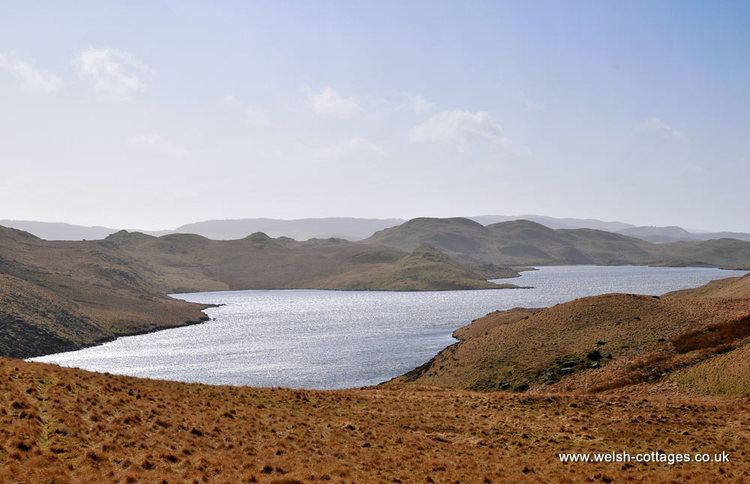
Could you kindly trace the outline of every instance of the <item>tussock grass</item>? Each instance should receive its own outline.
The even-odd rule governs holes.
[[[314,391],[228,387],[145,380],[0,358],[0,482],[454,482],[574,481],[633,478],[646,481],[713,481],[722,478],[740,482],[750,475],[747,453],[748,430],[736,423],[750,420],[749,399],[667,398],[542,394],[482,393],[412,386],[360,390]],[[556,460],[556,453],[612,450],[690,452],[695,448],[708,452],[730,451],[732,465],[649,466],[625,467],[620,464],[563,465]]]

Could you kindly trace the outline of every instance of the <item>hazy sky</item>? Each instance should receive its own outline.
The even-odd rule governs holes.
[[[750,231],[750,2],[525,1],[212,2],[148,1],[0,2],[0,217],[128,227],[167,228],[207,218],[344,216],[395,217],[536,213],[554,216],[590,217],[636,223]]]

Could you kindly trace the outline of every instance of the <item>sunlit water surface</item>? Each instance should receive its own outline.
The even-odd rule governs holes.
[[[314,388],[326,389],[363,386],[379,383],[417,367],[454,342],[451,333],[459,327],[494,310],[518,307],[545,307],[580,297],[612,292],[621,292],[656,295],[679,289],[699,286],[710,280],[744,274],[739,272],[705,268],[656,268],[629,266],[608,267],[594,266],[559,266],[526,272],[509,282],[534,287],[529,289],[428,292],[381,292],[302,290],[257,290],[180,294],[174,296],[189,301],[225,305],[205,311],[213,319],[207,323],[118,339],[109,343],[77,351],[44,356],[34,360],[97,371],[153,378],[217,384]]]

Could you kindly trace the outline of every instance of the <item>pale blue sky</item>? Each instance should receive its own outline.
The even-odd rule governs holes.
[[[193,1],[93,2],[0,2],[0,217],[161,229],[207,218],[345,216],[394,217],[537,213],[554,216],[589,217],[651,225],[677,224],[694,228],[750,230],[750,136],[750,2],[572,1],[528,2],[197,2]]]

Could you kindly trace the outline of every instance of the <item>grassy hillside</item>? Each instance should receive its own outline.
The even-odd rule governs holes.
[[[657,244],[661,250],[659,260],[671,265],[704,265],[728,268],[750,269],[750,242],[733,239],[718,239],[714,240],[691,242],[677,242],[669,244]]]
[[[45,288],[4,274],[0,274],[0,323],[2,329],[0,333],[0,350],[5,355],[19,357],[42,354],[51,347],[62,351],[75,349],[87,343],[91,344],[108,336],[108,332],[93,321],[78,308],[76,304],[60,297]]]
[[[514,310],[489,314],[453,334],[462,341],[447,348],[425,365],[401,377],[396,381],[478,390],[557,391],[597,392],[660,380],[672,372],[694,366],[692,371],[685,370],[675,382],[700,382],[699,374],[727,375],[712,385],[718,390],[731,381],[738,382],[732,388],[743,390],[750,376],[745,367],[731,363],[741,361],[750,339],[750,275],[689,291],[682,291],[662,297],[615,294],[584,298],[541,310]],[[724,372],[718,370],[728,365],[734,369]]]
[[[697,364],[680,370],[671,375],[669,380],[700,393],[712,395],[750,395],[750,343],[745,345],[733,351],[720,355]],[[745,322],[750,325],[750,321]]]
[[[639,264],[647,264],[655,258],[650,244],[641,240],[595,229],[551,229],[533,222],[521,220],[490,225],[487,228],[493,235],[501,255],[498,261],[510,261],[535,264],[598,264],[605,265],[634,263]]]
[[[357,290],[367,289],[374,290],[401,290],[405,291],[514,288],[518,286],[511,284],[498,285],[477,277],[476,273],[455,262],[444,253],[435,249],[430,246],[423,244],[406,257],[390,264],[379,264],[366,271],[356,270],[318,281],[319,287],[340,289]]]
[[[412,220],[401,225],[380,231],[365,241],[402,249],[410,249],[422,243],[427,243],[447,253],[457,260],[503,267],[516,266],[562,264],[590,264],[605,265],[628,264],[681,266],[686,265],[711,266],[731,268],[750,268],[750,242],[728,239],[657,244],[633,237],[594,229],[554,229],[526,220],[519,220],[497,223],[485,226],[467,219],[458,218],[448,219],[422,218]]]
[[[417,251],[412,253],[380,245],[355,243],[339,239],[316,239],[300,242],[287,238],[275,239],[259,232],[242,239],[226,241],[210,240],[197,235],[175,234],[159,238],[123,232],[111,236],[104,241],[153,270],[152,278],[165,292],[185,292],[207,289],[236,289],[307,288],[379,290],[428,290],[494,288],[499,287],[486,282],[485,276],[460,265],[435,249]]]
[[[491,246],[493,241],[483,225],[465,218],[416,218],[397,226],[379,231],[366,240],[371,243],[377,243],[388,246],[394,246],[406,250],[412,250],[423,244],[427,244],[438,247],[447,252],[460,254],[479,253]]]
[[[408,221],[401,225],[379,231],[363,242],[397,248],[403,250],[413,250],[423,244],[437,248],[465,264],[476,266],[486,265],[491,268],[497,264],[497,249],[491,233],[481,224],[465,218],[449,218],[445,219],[431,218],[417,218]]]
[[[26,357],[80,348],[121,335],[150,331],[200,321],[205,317],[201,310],[206,306],[175,300],[162,294],[159,287],[151,283],[142,275],[148,273],[147,269],[117,252],[94,243],[72,242],[46,242],[24,232],[0,227],[0,319],[3,329],[0,333],[0,355]]]
[[[429,482],[537,482],[618,481],[633,478],[647,482],[745,480],[750,473],[750,464],[744,457],[749,436],[744,422],[750,421],[750,407],[746,399],[651,398],[645,395],[608,397],[564,395],[525,395],[419,388],[313,391],[247,388],[177,383],[101,374],[0,358],[0,481],[5,482]],[[558,452],[604,452],[623,448],[630,452],[730,452],[730,464],[560,464]]]

